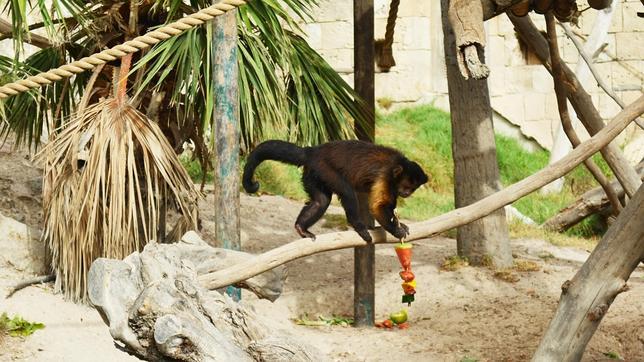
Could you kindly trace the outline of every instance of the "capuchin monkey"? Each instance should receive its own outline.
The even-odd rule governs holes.
[[[373,241],[366,226],[359,218],[357,192],[368,193],[370,213],[387,232],[400,239],[406,237],[409,233],[408,227],[398,221],[394,212],[398,196],[405,198],[410,196],[417,188],[428,181],[428,177],[417,163],[409,160],[396,150],[362,141],[335,141],[313,147],[300,147],[289,142],[270,140],[260,144],[249,154],[244,170],[242,184],[247,193],[255,193],[259,188],[259,183],[253,180],[253,175],[257,166],[265,160],[272,160],[303,167],[302,183],[310,199],[300,212],[295,224],[295,229],[301,237],[316,238],[308,229],[320,219],[328,208],[333,193],[337,194],[345,211],[348,222],[367,243]]]

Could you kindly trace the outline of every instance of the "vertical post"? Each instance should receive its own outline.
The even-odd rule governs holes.
[[[491,107],[487,80],[463,79],[456,61],[456,44],[455,35],[448,18],[449,0],[441,0],[441,8],[444,38],[444,44],[452,134],[452,144],[454,168],[455,204],[457,208],[469,205],[495,192],[500,190],[499,175]],[[507,223],[504,209],[501,208],[487,216],[457,229],[457,245],[458,255],[467,257],[472,265],[487,265],[491,262],[495,266],[501,268],[512,266],[512,257],[509,240]],[[479,54],[484,61],[482,50]]]
[[[236,9],[216,18],[213,22],[213,44],[211,57],[213,66],[213,77],[215,83],[213,121],[213,127],[216,150],[214,166],[215,204],[215,239],[225,248],[235,250],[241,250],[240,233],[240,220],[239,211],[240,205],[239,188],[240,182],[238,169],[239,165],[240,134],[239,111],[238,78]],[[225,292],[238,302],[241,298],[241,289],[230,286]]]
[[[357,93],[362,97],[366,104],[366,108],[369,113],[368,118],[368,123],[363,125],[356,125],[356,134],[360,140],[372,142],[375,138],[374,65],[374,15],[373,0],[354,0],[354,87]],[[374,326],[375,278],[375,246],[371,244],[363,247],[354,248],[354,326]],[[360,215],[366,225],[373,225],[373,220],[369,213],[367,195],[359,195]]]

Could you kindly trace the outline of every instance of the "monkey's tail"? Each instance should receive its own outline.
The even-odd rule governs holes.
[[[262,143],[255,148],[249,155],[243,173],[242,184],[246,192],[251,193],[255,193],[259,188],[259,183],[253,180],[253,175],[256,168],[259,164],[265,160],[274,160],[297,166],[301,166],[305,163],[306,157],[305,148],[300,147],[292,143],[276,140],[270,140]]]

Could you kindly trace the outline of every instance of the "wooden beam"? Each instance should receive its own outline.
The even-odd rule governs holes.
[[[222,243],[223,248],[235,250],[241,250],[240,233],[239,161],[240,137],[239,106],[237,48],[237,33],[236,10],[232,10],[214,19],[213,24],[213,75],[215,83],[213,122],[216,149],[214,166],[215,232],[215,239]],[[241,290],[233,287],[228,287],[227,292],[234,300],[241,300]]]
[[[360,140],[373,142],[375,135],[375,130],[374,57],[374,17],[373,0],[354,0],[354,88],[365,102],[368,115],[368,124],[356,124],[356,135]],[[355,248],[354,255],[354,326],[374,326],[375,280],[375,248],[373,244]],[[365,225],[374,225],[368,210],[368,201],[366,195],[359,195],[360,216]]]

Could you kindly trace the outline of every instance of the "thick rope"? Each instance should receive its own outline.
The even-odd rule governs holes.
[[[152,31],[121,44],[92,55],[62,66],[0,87],[0,100],[26,91],[33,88],[37,88],[94,68],[98,66],[150,47],[164,40],[182,33],[187,30],[202,24],[216,17],[245,4],[246,0],[223,0],[218,3],[187,16],[156,30]]]
[[[394,40],[394,33],[397,16],[398,8],[401,0],[392,0],[390,6],[387,22],[385,34],[384,38],[385,42],[384,43],[385,47],[391,48]]]

